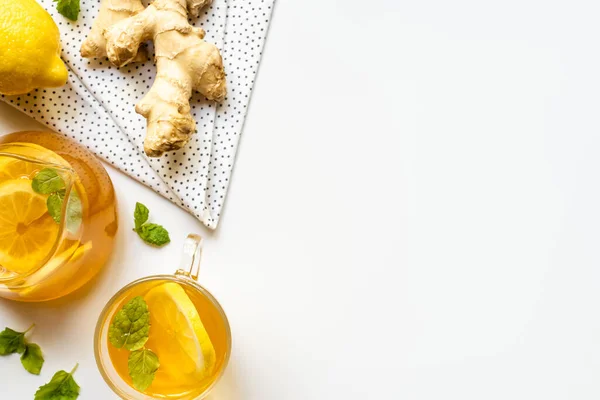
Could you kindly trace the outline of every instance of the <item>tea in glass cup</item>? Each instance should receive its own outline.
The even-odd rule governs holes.
[[[111,180],[99,160],[87,150],[59,134],[48,132],[19,132],[0,137],[0,297],[23,301],[42,301],[61,297],[77,289],[90,280],[103,266],[111,254],[118,225],[115,194]]]
[[[231,349],[231,334],[227,317],[216,299],[205,289],[196,282],[201,250],[201,239],[196,235],[189,235],[186,241],[182,266],[174,275],[161,275],[144,278],[130,283],[113,296],[100,315],[95,333],[95,353],[98,366],[103,377],[116,394],[127,400],[150,399],[200,399],[205,397],[218,380],[226,367]]]

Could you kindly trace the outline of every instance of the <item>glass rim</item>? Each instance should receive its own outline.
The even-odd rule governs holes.
[[[157,280],[168,280],[181,282],[190,285],[207,297],[217,310],[224,323],[227,336],[225,354],[223,365],[217,376],[210,385],[206,387],[202,393],[192,399],[197,400],[202,399],[208,394],[221,379],[228,365],[231,353],[232,343],[231,328],[227,317],[222,307],[216,298],[205,288],[192,278],[175,274],[161,274],[159,275],[153,275],[137,279],[124,286],[109,299],[103,308],[98,318],[94,333],[94,354],[97,367],[107,385],[111,388],[111,390],[121,398],[127,400],[138,400],[137,398],[133,398],[123,391],[108,375],[104,366],[103,359],[100,353],[100,339],[102,335],[101,331],[104,325],[103,323],[116,300],[120,296],[132,287],[141,283]],[[162,399],[159,397],[155,397],[139,392],[140,398],[149,399]]]

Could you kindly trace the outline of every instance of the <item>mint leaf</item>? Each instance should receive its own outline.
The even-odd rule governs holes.
[[[168,231],[160,225],[150,223],[142,226],[140,230],[138,231],[138,235],[147,243],[157,246],[161,246],[166,244],[170,242],[170,239]]]
[[[140,229],[142,225],[148,221],[149,213],[149,211],[147,207],[141,203],[137,202],[136,201],[136,205],[134,213],[134,219],[135,229],[136,231]]]
[[[129,374],[132,379],[134,388],[142,392],[146,390],[152,383],[155,377],[155,374],[160,365],[157,355],[149,349],[140,349],[129,354],[128,362]]]
[[[39,375],[41,371],[44,361],[43,355],[40,347],[37,344],[29,343],[26,346],[25,350],[21,357],[21,362],[23,366],[26,370],[32,374]]]
[[[123,348],[132,351],[142,348],[148,339],[150,324],[149,311],[145,301],[140,295],[133,298],[117,312],[109,328],[109,340],[112,345],[118,348]]]
[[[53,0],[58,3],[57,5],[57,10],[60,14],[73,21],[77,20],[80,10],[80,0]]]
[[[147,223],[149,215],[149,211],[147,207],[137,201],[134,213],[134,224],[135,226],[134,231],[138,233],[139,237],[147,243],[156,246],[162,246],[170,242],[169,232],[163,226],[153,223]]]
[[[81,225],[83,217],[82,203],[77,190],[73,188],[68,199],[67,210],[66,227],[67,231],[74,234],[77,233]],[[56,223],[60,224],[62,215],[62,208],[65,197],[65,190],[63,189],[50,195],[47,200],[47,208],[50,215]]]
[[[74,369],[69,373],[63,370],[56,372],[50,382],[40,387],[35,394],[34,400],[74,400],[78,398],[80,389],[72,376],[78,365],[76,365]]]
[[[36,193],[43,194],[50,194],[58,191],[65,188],[65,183],[63,179],[58,174],[55,169],[49,168],[45,168],[38,172],[33,179],[32,184],[32,188]]]
[[[64,189],[52,194],[48,198],[46,203],[48,211],[50,215],[58,225],[61,222],[62,206],[65,196],[65,191]]]
[[[74,187],[70,194],[67,205],[66,216],[66,227],[69,232],[74,234],[77,233],[81,225],[83,217],[82,203],[77,191]]]
[[[32,189],[36,192],[42,194],[49,194],[46,203],[48,212],[55,222],[60,224],[62,215],[62,208],[66,193],[64,181],[53,168],[45,168],[38,172],[35,176],[32,182]],[[74,186],[70,194],[67,207],[66,227],[69,232],[74,233],[78,231],[82,221],[83,214],[81,200]]]
[[[6,355],[16,353],[23,354],[26,349],[24,335],[33,327],[33,325],[24,332],[19,332],[11,329],[7,327],[0,333],[0,355]]]

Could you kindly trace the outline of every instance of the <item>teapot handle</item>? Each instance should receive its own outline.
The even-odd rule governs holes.
[[[175,275],[188,277],[196,281],[198,278],[202,253],[203,244],[203,240],[201,236],[197,234],[189,234],[186,239],[183,246],[183,252],[179,268],[175,273]]]

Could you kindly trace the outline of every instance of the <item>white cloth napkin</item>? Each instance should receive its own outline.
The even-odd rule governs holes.
[[[40,89],[22,96],[1,96],[3,100],[54,130],[74,139],[117,168],[189,211],[212,230],[217,226],[229,183],[237,148],[268,28],[274,0],[215,0],[193,24],[205,28],[206,40],[216,44],[221,50],[227,75],[228,95],[222,104],[211,103],[197,93],[192,97],[191,108],[197,123],[197,133],[185,148],[156,159],[148,159],[143,152],[143,139],[146,128],[146,120],[134,112],[134,106],[149,89],[155,78],[155,67],[152,60],[118,69],[110,65],[106,59],[88,60],[81,57],[78,50],[87,35],[98,12],[99,0],[81,0],[81,12],[77,22],[72,22],[57,13],[53,0],[37,0],[53,17],[60,29],[62,46],[62,57],[70,70],[68,83],[64,87],[53,89]]]

